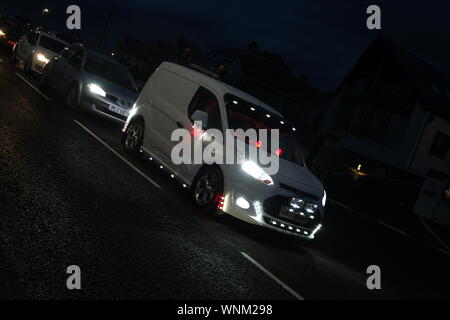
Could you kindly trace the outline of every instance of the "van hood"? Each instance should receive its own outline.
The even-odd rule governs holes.
[[[279,161],[279,169],[277,174],[271,175],[275,183],[279,183],[287,186],[310,194],[315,196],[321,200],[324,194],[324,190],[323,186],[321,182],[317,177],[312,174],[308,168],[286,160],[278,157]],[[247,148],[252,151],[250,154],[257,154],[257,148],[251,145],[247,145]],[[241,160],[245,156],[238,149],[237,153]],[[250,158],[249,160],[253,161],[257,163],[257,159]],[[259,165],[263,168],[265,166]]]
[[[277,175],[273,176],[274,180],[280,184],[284,184],[288,186],[311,194],[321,199],[324,194],[324,190],[323,186],[321,182],[317,177],[312,174],[310,170],[305,167],[296,164],[283,159],[278,159],[280,160],[279,171]]]

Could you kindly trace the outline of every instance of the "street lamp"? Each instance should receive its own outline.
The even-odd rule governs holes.
[[[50,10],[48,8],[44,8],[42,11],[43,16],[44,15],[50,13]]]

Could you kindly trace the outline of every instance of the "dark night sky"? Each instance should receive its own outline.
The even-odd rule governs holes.
[[[376,34],[366,28],[366,7],[371,4],[378,4],[382,9],[382,33],[393,36],[404,45],[420,55],[430,58],[432,62],[449,71],[450,43],[450,2],[434,0],[420,1],[379,1],[353,0],[337,1],[333,0],[285,1],[212,1],[140,0],[118,0],[116,10],[108,34],[108,40],[113,41],[126,34],[149,40],[173,40],[182,33],[190,40],[194,40],[203,51],[226,47],[245,47],[252,40],[258,41],[261,50],[279,52],[297,76],[308,75],[312,83],[325,90],[333,89],[342,79]],[[77,0],[24,1],[13,2],[7,0],[0,3],[0,11],[10,14],[19,14],[27,16],[37,23],[43,22],[40,12],[45,6],[51,8],[51,16],[45,17],[47,25],[61,29],[65,28],[65,8],[71,4],[78,4],[82,10],[82,31],[88,37],[98,37],[110,8],[112,1]]]

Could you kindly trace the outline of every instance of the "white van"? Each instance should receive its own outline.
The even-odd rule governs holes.
[[[153,74],[144,87],[123,128],[122,143],[127,153],[142,152],[168,171],[171,176],[181,182],[185,188],[190,188],[195,202],[203,210],[217,214],[226,213],[247,222],[276,230],[284,233],[312,239],[321,227],[326,201],[326,193],[320,181],[307,169],[302,157],[295,129],[276,111],[261,101],[235,88],[230,86],[210,75],[190,67],[164,62]],[[179,128],[193,131],[193,123],[200,120],[204,123],[202,130],[217,129],[223,132],[227,129],[239,129],[260,128],[279,129],[280,137],[280,149],[276,150],[279,157],[279,172],[271,176],[259,164],[257,159],[246,159],[243,163],[229,164],[187,164],[175,165],[171,157],[173,149],[178,142],[171,140],[172,133]],[[200,139],[201,135],[192,134],[193,140]]]

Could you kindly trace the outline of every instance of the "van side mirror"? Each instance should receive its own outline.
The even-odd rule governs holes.
[[[208,125],[208,115],[206,112],[199,110],[197,110],[192,114],[191,119],[192,123],[195,124],[195,122],[201,122],[202,124],[202,130],[206,130],[206,129]]]

